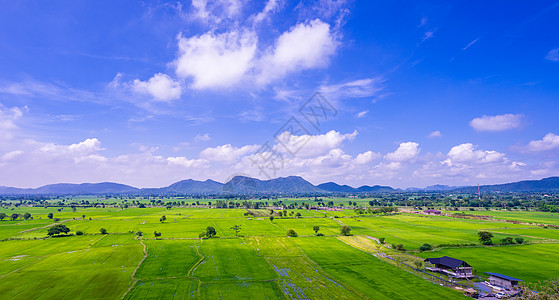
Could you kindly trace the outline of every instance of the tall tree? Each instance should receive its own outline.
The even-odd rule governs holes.
[[[62,224],[58,224],[53,226],[48,229],[47,233],[49,236],[58,235],[64,233],[66,234],[70,232],[70,230],[66,225]]]
[[[206,236],[210,238],[213,236],[215,236],[217,233],[214,227],[208,226],[206,229]]]

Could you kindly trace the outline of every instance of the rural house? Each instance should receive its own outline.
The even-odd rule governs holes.
[[[428,209],[424,211],[424,214],[439,215],[441,214],[441,211],[434,209]]]
[[[468,264],[464,261],[446,256],[438,258],[428,258],[424,260],[430,264],[425,268],[434,272],[438,272],[456,278],[468,278],[473,277],[473,268]]]
[[[490,275],[489,281],[491,285],[497,286],[500,287],[507,289],[515,289],[518,287],[519,281],[523,281],[522,280],[511,277],[497,273],[494,273],[486,272],[486,274]]]

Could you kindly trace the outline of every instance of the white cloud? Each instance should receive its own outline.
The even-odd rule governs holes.
[[[207,160],[212,161],[228,162],[229,163],[236,162],[240,157],[250,153],[254,152],[261,147],[257,145],[248,145],[238,148],[228,144],[216,147],[204,149],[200,154],[200,157]]]
[[[460,145],[452,147],[448,154],[449,159],[445,160],[445,164],[452,165],[458,163],[492,163],[502,161],[505,159],[505,154],[496,151],[492,151],[476,150],[477,147],[470,143],[465,143]]]
[[[169,164],[173,165],[177,165],[188,168],[195,168],[204,167],[207,165],[207,161],[202,159],[188,159],[185,157],[168,157],[167,160]]]
[[[426,31],[424,34],[424,36],[422,40],[423,42],[433,37],[434,35],[434,31]]]
[[[263,57],[259,63],[257,81],[264,84],[276,79],[280,79],[292,72],[316,68],[324,67],[329,63],[329,59],[335,52],[339,44],[330,30],[330,25],[318,19],[309,22],[297,24],[288,31],[283,33],[277,40],[273,48],[268,51],[268,54]]]
[[[135,92],[144,94],[148,94],[152,96],[155,100],[162,101],[169,101],[177,99],[181,97],[182,89],[180,83],[174,80],[166,74],[158,73],[151,78],[147,81],[141,81],[137,79],[133,81],[132,88]]]
[[[427,136],[430,138],[435,138],[442,137],[442,133],[441,132],[437,130],[438,131],[434,131],[432,132]]]
[[[206,133],[202,135],[201,134],[197,134],[194,139],[197,142],[203,141],[207,141],[211,140],[211,138],[209,134],[210,133]]]
[[[7,108],[0,103],[0,139],[8,139],[12,138],[15,130],[17,129],[16,120],[22,117],[23,113],[22,109],[17,107]],[[26,107],[23,109],[27,109]]]
[[[0,157],[0,161],[8,161],[13,159],[23,154],[24,152],[20,150],[16,150],[9,152],[5,154]]]
[[[557,48],[549,51],[546,57],[546,59],[554,62],[558,62],[559,60],[559,48]]]
[[[356,164],[366,164],[371,162],[380,158],[382,156],[378,153],[377,153],[370,151],[366,151],[366,152],[358,154],[355,158],[354,161]]]
[[[265,20],[270,14],[279,9],[280,5],[282,4],[282,0],[268,0],[263,10],[256,15],[254,17],[254,23],[257,24]]]
[[[286,131],[279,135],[276,139],[279,144],[274,147],[276,151],[287,153],[289,153],[298,157],[311,157],[324,154],[331,150],[338,148],[342,145],[343,141],[348,140],[352,141],[357,136],[358,132],[356,130],[352,133],[343,134],[336,131],[332,130],[324,134],[318,135],[301,135],[299,136],[293,135]]]
[[[477,38],[473,40],[465,46],[462,50],[466,50],[473,45],[480,39],[478,38]]]
[[[363,111],[362,111],[357,114],[356,117],[359,118],[365,117],[369,111],[367,110]]]
[[[502,131],[511,129],[518,128],[522,125],[522,120],[523,116],[520,114],[505,114],[501,115],[489,116],[485,115],[481,117],[473,119],[470,123],[471,127],[478,131]]]
[[[382,84],[384,80],[379,77],[375,78],[366,78],[344,83],[329,85],[324,85],[318,88],[320,91],[327,99],[361,98],[373,97],[378,94],[384,88]]]
[[[179,52],[179,56],[174,62],[177,76],[184,78],[192,78],[193,81],[191,87],[195,89],[201,89],[221,87],[230,87],[238,83],[252,66],[257,47],[257,37],[253,32],[247,31],[233,31],[220,34],[206,33],[202,35],[186,38],[181,35],[178,36]]]
[[[194,17],[200,20],[205,23],[218,24],[222,22],[227,19],[233,19],[236,17],[238,17],[242,9],[243,1],[239,0],[214,0],[210,1],[206,0],[192,0],[192,6],[194,9]]]
[[[533,152],[547,151],[559,148],[559,136],[554,134],[555,133],[547,133],[541,140],[531,141],[526,147],[527,150]]]
[[[401,162],[413,159],[413,158],[417,157],[420,151],[418,143],[414,142],[402,142],[399,146],[394,152],[388,153],[383,157],[388,160],[397,162]]]

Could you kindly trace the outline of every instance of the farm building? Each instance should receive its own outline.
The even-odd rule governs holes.
[[[441,213],[441,211],[434,209],[428,209],[424,211],[425,214],[440,215]]]
[[[489,281],[491,285],[497,286],[500,287],[507,289],[513,289],[517,288],[520,281],[522,281],[522,280],[511,277],[497,273],[494,273],[486,272],[486,274],[490,275]]]
[[[428,258],[424,260],[430,264],[425,268],[431,271],[436,272],[442,273],[455,278],[468,278],[473,277],[473,268],[468,264],[464,261],[446,256],[438,258]]]

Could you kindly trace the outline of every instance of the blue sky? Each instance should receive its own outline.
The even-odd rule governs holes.
[[[185,178],[225,180],[239,173],[264,179],[292,175],[302,176],[315,184],[330,181],[356,186],[380,184],[398,187],[422,187],[433,184],[466,185],[501,183],[525,179],[538,179],[559,174],[559,1],[512,2],[508,1],[290,1],[197,0],[176,2],[151,1],[20,1],[5,3],[0,13],[0,186],[33,187],[51,183],[115,181],[140,187],[161,187]],[[301,112],[311,104],[327,105],[318,126],[313,127]],[[306,129],[302,130],[283,125],[294,119]]]

